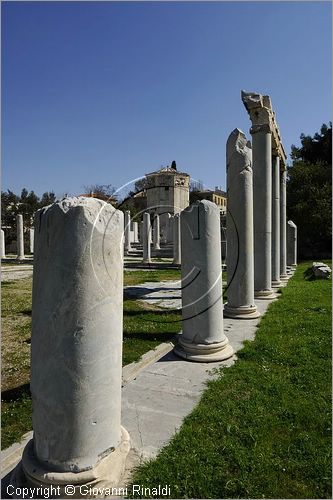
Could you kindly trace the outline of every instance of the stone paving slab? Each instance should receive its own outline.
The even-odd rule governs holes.
[[[2,266],[1,269],[1,282],[5,282],[23,279],[32,276],[33,272],[33,268],[32,264],[18,264],[20,265],[6,266]]]

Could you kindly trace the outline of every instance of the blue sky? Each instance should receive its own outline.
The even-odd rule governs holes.
[[[2,188],[19,193],[23,187],[40,194],[51,189],[58,195],[82,193],[85,184],[111,184],[117,187],[175,160],[179,170],[186,171],[195,179],[201,179],[207,187],[225,186],[225,146],[229,133],[237,126],[249,136],[250,121],[240,99],[240,89],[270,94],[288,156],[291,144],[298,144],[301,132],[313,135],[323,123],[331,120],[331,4],[323,2],[268,2],[2,2]]]

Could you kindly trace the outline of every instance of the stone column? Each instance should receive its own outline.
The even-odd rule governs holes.
[[[180,214],[176,214],[174,217],[173,222],[173,264],[178,265],[182,264],[181,263],[181,233],[180,218]]]
[[[143,216],[143,232],[142,236],[143,242],[143,263],[151,263],[151,253],[150,242],[151,236],[150,238],[151,228],[150,217],[149,213],[144,213]]]
[[[173,241],[173,230],[174,216],[173,216],[170,214],[167,215],[169,216],[168,219],[167,236],[167,241],[170,243],[174,242]]]
[[[131,218],[130,211],[126,211],[125,214],[124,232],[125,238],[125,255],[128,255],[131,249],[130,236],[130,230]]]
[[[181,269],[182,277],[182,334],[174,352],[187,360],[205,362],[222,360],[233,356],[233,350],[223,330],[223,315],[222,284],[219,209],[215,204],[207,200],[202,200],[196,202],[181,212],[181,252],[183,257]]]
[[[34,230],[35,229],[31,228],[29,230],[29,237],[30,253],[32,253],[33,255],[34,251]]]
[[[159,215],[157,214],[155,214],[154,219],[154,235],[153,233],[154,239],[153,246],[154,244],[154,250],[159,250],[160,248],[160,222]]]
[[[133,222],[132,224],[133,228],[133,237],[134,243],[138,243],[139,242],[138,233],[138,222],[134,221]]]
[[[144,225],[142,220],[140,223],[139,237],[139,241],[142,245],[143,243],[143,227]]]
[[[288,279],[287,270],[287,230],[286,201],[286,170],[281,172],[280,181],[280,279],[284,281]]]
[[[35,218],[35,225],[38,241],[35,249],[33,279],[31,363],[31,387],[33,410],[33,439],[27,445],[24,451],[20,468],[15,471],[12,484],[24,483],[29,485],[59,486],[62,499],[65,485],[70,484],[77,488],[75,494],[71,493],[72,498],[80,497],[79,486],[87,484],[93,487],[117,486],[125,466],[125,459],[130,447],[128,434],[121,426],[122,333],[123,287],[123,260],[122,241],[124,224],[123,213],[101,199],[83,198],[66,198],[38,211]]]
[[[24,248],[24,237],[23,220],[23,216],[20,214],[16,216],[17,226],[17,260],[23,260],[25,259]]]
[[[277,287],[281,286],[280,275],[280,160],[279,156],[273,156],[272,169],[272,286]]]
[[[290,220],[288,221],[287,232],[287,265],[292,267],[293,268],[297,266],[297,226]]]
[[[239,319],[252,319],[260,316],[254,301],[254,282],[253,233],[253,196],[252,173],[252,156],[251,145],[247,140],[244,133],[236,128],[230,135],[227,142],[227,195],[228,199],[227,222],[227,231],[228,251],[227,258],[228,286],[227,291],[228,301],[224,309],[224,316]]]
[[[1,247],[1,258],[5,258],[6,257],[5,248],[5,234],[3,230],[1,228],[1,241],[0,239]]]

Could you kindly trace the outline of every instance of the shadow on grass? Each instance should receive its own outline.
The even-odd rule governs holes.
[[[30,388],[30,384],[28,383],[17,387],[3,391],[2,390],[1,397],[2,402],[9,402],[21,400],[23,398],[29,398],[31,397]]]

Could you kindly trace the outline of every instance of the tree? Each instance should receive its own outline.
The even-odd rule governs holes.
[[[288,218],[294,221],[298,228],[298,242],[300,258],[320,258],[331,257],[331,229],[332,167],[331,153],[332,149],[332,123],[322,125],[321,130],[312,137],[301,134],[301,147],[292,146],[291,157],[294,163],[288,168],[287,191],[287,204]]]
[[[109,185],[95,184],[93,185],[84,186],[84,188],[87,194],[93,193],[98,197],[99,194],[103,200],[106,197],[111,197],[115,194],[116,188],[110,184]]]

